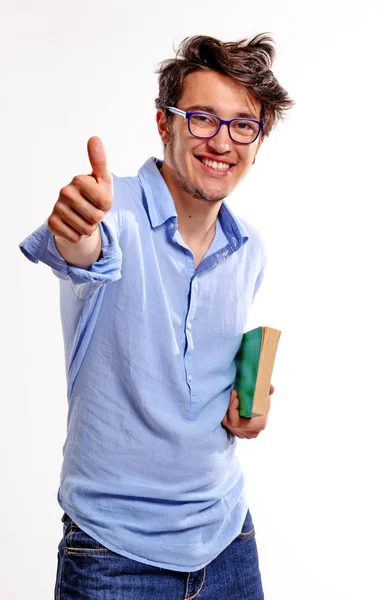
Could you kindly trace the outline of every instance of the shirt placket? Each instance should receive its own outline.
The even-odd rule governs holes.
[[[190,277],[190,283],[189,292],[187,296],[187,304],[185,314],[184,328],[186,341],[184,359],[185,376],[187,385],[189,390],[189,404],[187,410],[187,420],[195,420],[200,412],[200,402],[199,397],[196,391],[196,383],[193,377],[193,362],[194,350],[193,321],[195,316],[197,304],[198,284],[195,274],[194,263],[194,257],[191,251],[185,246],[181,237],[177,229],[177,221],[170,223],[170,234],[174,242],[181,246],[184,252],[185,264]]]
[[[181,237],[177,229],[177,220],[175,219],[169,223],[171,237],[173,242],[179,244],[183,249],[185,256],[185,262],[190,278],[190,284],[184,324],[186,341],[184,359],[184,363],[186,382],[188,386],[190,399],[187,411],[187,420],[195,420],[198,416],[200,412],[200,399],[197,390],[197,383],[194,378],[193,368],[194,348],[193,323],[197,307],[198,299],[198,276],[201,272],[213,268],[221,261],[225,259],[237,249],[238,244],[235,238],[234,249],[226,245],[219,250],[202,261],[197,270],[194,269],[194,257],[191,251],[185,246]]]
[[[195,420],[200,412],[200,401],[196,386],[197,382],[193,380],[193,367],[194,347],[193,324],[197,305],[198,291],[198,284],[197,277],[193,277],[190,282],[189,304],[185,322],[186,348],[185,357],[185,368],[187,384],[189,388],[190,400],[187,412],[187,420]]]

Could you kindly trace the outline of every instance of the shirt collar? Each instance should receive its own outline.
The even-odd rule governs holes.
[[[170,218],[177,219],[177,214],[173,199],[165,182],[160,172],[163,161],[154,157],[150,157],[139,170],[138,175],[145,193],[150,221],[153,228],[160,226]]]
[[[153,228],[160,226],[169,219],[171,219],[176,222],[177,216],[175,205],[173,199],[165,182],[160,172],[163,161],[154,157],[150,157],[139,170],[138,175],[145,193],[150,221]],[[248,232],[244,224],[239,221],[223,201],[219,213],[219,220],[223,231],[230,245],[234,251],[238,250],[248,239]]]
[[[239,249],[242,245],[248,241],[249,237],[248,232],[244,224],[240,222],[234,215],[225,202],[223,202],[219,212],[219,217],[220,223],[231,247],[235,250]]]

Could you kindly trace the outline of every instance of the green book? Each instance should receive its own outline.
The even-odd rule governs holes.
[[[240,347],[235,357],[236,373],[234,388],[237,392],[239,400],[239,416],[249,418],[261,416],[266,412],[273,368],[277,349],[281,331],[265,326],[261,326],[244,333]]]

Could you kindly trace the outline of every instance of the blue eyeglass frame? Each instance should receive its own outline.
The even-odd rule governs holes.
[[[203,111],[184,111],[175,107],[166,106],[165,108],[171,112],[177,115],[187,119],[188,123],[188,129],[191,135],[200,139],[210,139],[216,136],[220,130],[223,124],[227,125],[228,132],[230,137],[233,142],[239,144],[244,145],[248,145],[253,143],[256,141],[264,127],[264,122],[249,118],[243,118],[237,117],[233,119],[229,120],[224,120],[214,114]],[[217,130],[214,135],[210,136],[197,136],[191,131],[190,124],[190,117],[196,114],[212,116],[219,121],[219,126]],[[230,124],[234,121],[243,121],[241,120],[247,121],[254,122],[259,125],[259,129],[258,133],[254,139],[249,142],[240,142],[234,139],[231,134],[230,128]]]

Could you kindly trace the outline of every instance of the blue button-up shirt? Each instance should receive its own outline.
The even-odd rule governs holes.
[[[29,260],[46,263],[60,279],[60,295],[68,390],[68,425],[58,497],[59,505],[83,530],[111,550],[140,562],[182,572],[195,571],[206,565],[225,549],[240,532],[248,507],[242,471],[235,452],[237,440],[220,424],[227,410],[235,375],[234,357],[240,344],[252,302],[263,277],[265,258],[264,245],[256,229],[233,215],[224,202],[220,208],[213,243],[195,271],[193,255],[178,231],[177,215],[173,200],[160,172],[161,161],[151,158],[143,166],[136,177],[113,177],[114,191],[113,206],[101,223],[102,257],[87,270],[68,265],[58,251],[46,222],[19,245]]]

